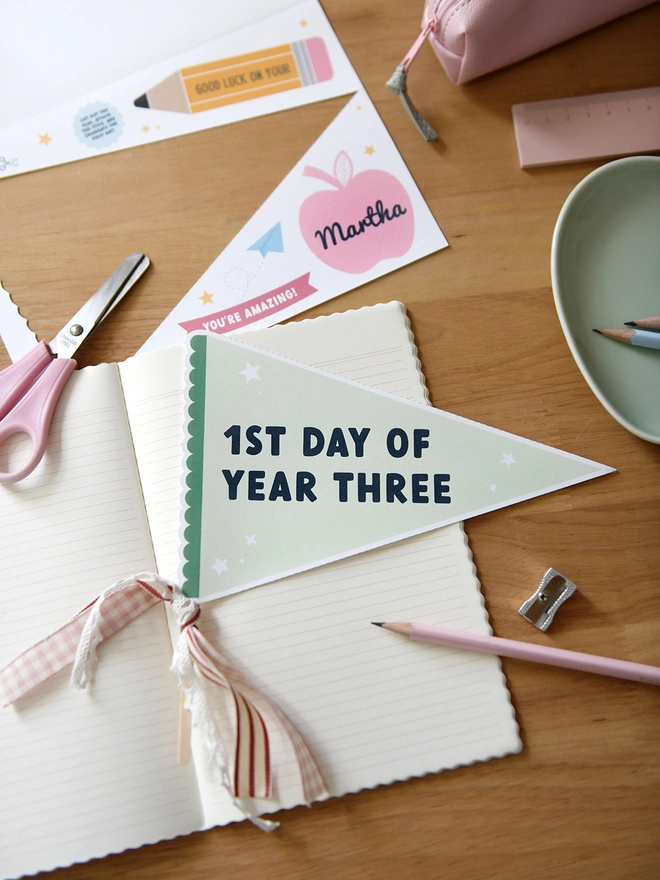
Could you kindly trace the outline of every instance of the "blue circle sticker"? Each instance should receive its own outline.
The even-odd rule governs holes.
[[[124,125],[123,119],[119,111],[110,104],[97,102],[83,107],[74,118],[74,130],[79,140],[87,146],[94,149],[102,149],[115,143],[122,134]]]

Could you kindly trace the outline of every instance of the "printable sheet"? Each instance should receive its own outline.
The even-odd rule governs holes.
[[[199,329],[219,334],[270,326],[448,246],[446,240],[370,99],[363,90],[356,93],[303,157],[140,349],[140,353],[183,343],[188,332]]]
[[[307,1],[262,18],[112,82],[107,83],[14,122],[0,130],[0,178],[158,141],[354,92],[361,85],[317,0]],[[161,15],[156,10],[153,21],[158,21]]]

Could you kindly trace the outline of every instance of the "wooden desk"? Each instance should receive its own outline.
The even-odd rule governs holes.
[[[442,136],[437,144],[427,145],[413,129],[398,100],[383,85],[417,33],[422,4],[390,0],[325,0],[326,12],[447,238],[450,248],[314,309],[311,316],[400,298],[409,310],[434,403],[452,411],[614,466],[616,474],[473,520],[466,527],[496,634],[660,665],[658,574],[660,570],[660,449],[627,433],[602,408],[582,378],[565,342],[551,297],[549,258],[553,226],[568,192],[601,161],[522,172],[517,157],[510,108],[518,102],[655,85],[660,81],[660,7],[659,3],[464,87],[452,86],[427,46],[421,51],[408,81],[411,95]],[[660,691],[646,686],[505,660],[505,669],[524,742],[523,754],[338,799],[279,815],[283,826],[273,835],[262,834],[248,823],[202,833],[55,872],[56,880],[237,877],[291,880],[314,878],[444,878],[643,880],[660,876]],[[343,106],[344,98],[7,180],[0,185],[0,267],[2,279],[40,336],[48,339],[127,254],[141,248],[154,263],[138,289],[81,351],[81,364],[126,358],[135,351],[265,199]],[[562,609],[548,636],[535,632],[516,611],[550,564],[576,581],[580,592]]]

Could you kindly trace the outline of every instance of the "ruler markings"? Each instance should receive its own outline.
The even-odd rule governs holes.
[[[521,166],[525,168],[610,156],[649,152],[660,150],[660,87],[650,87],[642,89],[604,93],[514,105],[512,109]]]
[[[644,98],[649,103],[660,96],[660,86],[652,88],[595,94],[591,95],[570,97],[563,99],[558,99],[527,103],[518,106],[522,106],[525,112],[542,112],[548,109],[563,109],[567,107],[585,105],[603,105],[609,103],[619,103],[630,100],[637,102]]]

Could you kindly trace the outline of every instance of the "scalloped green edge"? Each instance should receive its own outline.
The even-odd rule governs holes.
[[[189,453],[186,459],[187,474],[185,480],[186,484],[183,541],[183,552],[184,562],[182,568],[183,583],[182,588],[184,594],[190,597],[197,598],[200,592],[200,567],[204,445],[207,337],[203,335],[191,336],[189,361],[190,365],[188,393],[187,449]]]

